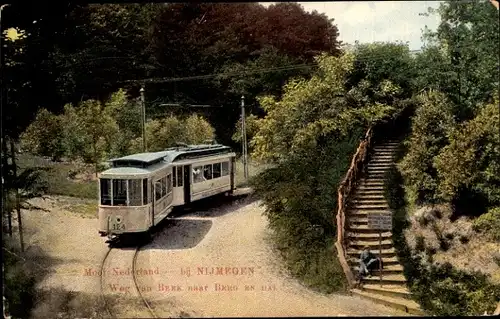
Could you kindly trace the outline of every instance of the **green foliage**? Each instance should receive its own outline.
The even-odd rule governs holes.
[[[367,83],[378,84],[385,81],[389,83],[393,83],[398,89],[385,96],[387,99],[392,100],[400,97],[407,98],[411,96],[412,92],[412,79],[416,71],[416,66],[414,61],[410,54],[409,48],[406,44],[400,43],[371,43],[369,44],[359,44],[355,46],[354,51],[356,58],[353,71],[350,75],[348,81],[348,86],[354,85],[362,81],[366,81]],[[375,96],[374,88],[367,86],[369,94],[365,97],[373,99]]]
[[[404,272],[413,299],[419,303],[424,311],[429,315],[446,316],[462,316],[481,315],[487,310],[489,314],[495,309],[497,301],[500,297],[500,286],[492,284],[485,275],[478,272],[468,272],[455,269],[449,264],[438,265],[426,264],[432,261],[424,261],[420,254],[424,244],[420,243],[418,249],[413,253],[408,246],[404,233],[405,229],[410,226],[407,214],[407,208],[408,204],[405,200],[404,181],[400,172],[394,167],[386,174],[385,194],[393,214],[393,240],[399,259],[403,266]],[[476,219],[477,225],[484,225],[488,223]],[[400,147],[400,153],[404,153],[404,143]],[[498,213],[494,211],[491,216]],[[487,217],[482,220],[493,218]]]
[[[500,207],[496,207],[490,209],[487,213],[483,214],[476,219],[473,224],[473,230],[484,233],[490,236],[493,240],[500,241]]]
[[[34,122],[30,124],[24,133],[20,136],[22,147],[22,149],[41,156],[48,156],[53,158],[53,160],[60,160],[65,155],[66,151],[64,145],[64,136],[63,123],[59,117],[51,113],[45,109],[41,109],[38,113]]]
[[[436,194],[438,185],[436,180],[437,176],[437,172],[433,165],[435,157],[448,142],[447,135],[450,130],[454,127],[455,123],[453,116],[453,106],[449,101],[444,94],[436,91],[431,91],[423,94],[419,98],[420,104],[413,119],[412,128],[412,134],[408,144],[409,150],[399,165],[402,174],[410,196],[414,197],[418,202],[425,201],[435,201],[440,199]]]
[[[423,84],[427,86],[439,84],[439,89],[447,94],[452,101],[458,106],[457,119],[469,119],[473,114],[478,104],[488,99],[498,86],[498,73],[499,61],[490,57],[498,55],[498,48],[500,44],[498,34],[499,27],[498,12],[486,1],[477,0],[468,2],[444,1],[437,10],[431,10],[430,14],[439,14],[441,21],[435,33],[427,30],[423,38],[430,42],[428,50],[434,51],[430,56],[426,53],[428,57],[436,57],[434,61],[426,59],[425,63],[420,64],[421,76],[426,79]]]
[[[461,188],[468,188],[477,193],[483,195],[488,199],[489,205],[500,205],[500,190],[498,186],[500,182],[500,135],[498,131],[498,126],[500,122],[499,101],[497,97],[492,103],[482,107],[476,117],[457,128],[450,135],[450,144],[443,148],[439,155],[435,159],[435,164],[439,177],[439,190],[444,198],[450,200],[457,196]]]
[[[2,251],[2,261],[4,269],[4,281],[5,297],[7,300],[9,309],[9,314],[15,318],[30,318],[30,313],[35,303],[36,291],[36,274],[33,269],[27,266],[24,260],[18,257],[22,254],[17,248],[15,248],[10,238],[2,238],[2,249],[8,251]]]
[[[298,156],[311,151],[318,146],[317,141],[328,136],[342,136],[348,133],[353,126],[360,125],[367,127],[394,112],[394,106],[376,102],[372,103],[357,101],[356,94],[346,91],[344,83],[349,73],[353,68],[354,56],[347,54],[337,58],[325,55],[318,56],[317,60],[319,71],[308,80],[301,79],[289,82],[285,87],[282,99],[278,102],[272,97],[267,96],[259,99],[260,104],[267,114],[265,118],[258,120],[259,129],[252,141],[255,157],[262,160],[281,161],[291,153]],[[388,92],[395,88],[389,81],[382,83],[382,88]],[[362,81],[360,86],[365,85]]]
[[[108,152],[112,147],[114,139],[118,136],[119,130],[118,126],[113,118],[110,114],[110,110],[105,108],[98,101],[90,100],[82,102],[77,111],[79,117],[82,125],[81,131],[84,137],[86,147],[84,149],[82,156],[87,162],[93,163],[96,165],[104,159],[108,157]]]
[[[349,166],[353,154],[359,143],[359,139],[363,133],[361,129],[353,131],[351,135],[341,140],[326,140],[321,148],[313,149],[309,154],[290,158],[256,176],[251,182],[253,188],[266,204],[266,214],[275,235],[275,242],[284,257],[287,266],[293,275],[298,277],[308,286],[326,292],[342,289],[346,284],[342,269],[335,256],[335,250],[333,245],[336,226],[333,222],[332,215],[337,203],[337,195],[335,191]],[[315,227],[322,229],[323,233],[315,231]]]
[[[426,311],[434,315],[441,316],[461,316],[482,315],[485,311],[492,313],[500,296],[500,286],[489,282],[487,276],[478,272],[467,272],[455,269],[448,263],[441,265],[433,265],[421,274],[412,287],[412,292]]]
[[[247,142],[252,140],[253,138],[256,134],[258,130],[258,119],[255,115],[251,114],[248,116],[246,116],[245,120],[246,132]],[[237,142],[238,143],[242,143],[242,140],[241,119],[236,123],[235,128],[235,132],[232,137],[233,141]],[[252,145],[249,145],[248,150],[249,155],[252,151]]]
[[[111,96],[105,104],[105,108],[116,122],[120,133],[115,135],[112,144],[112,148],[109,152],[115,157],[127,155],[132,140],[140,136],[142,132],[141,119],[142,118],[141,105],[137,99],[133,100],[127,97],[125,90],[121,89],[111,95]]]
[[[43,194],[54,195],[62,195],[82,198],[97,199],[98,193],[98,185],[94,180],[86,181],[74,181],[71,177],[72,172],[79,171],[78,167],[74,164],[70,163],[54,163],[32,155],[27,154],[23,154],[19,156],[18,165],[24,170],[29,170],[34,167],[38,169],[37,187],[39,190],[41,186],[43,190]]]
[[[257,56],[250,59],[243,63],[237,62],[232,64],[228,63],[222,66],[221,73],[226,74],[232,74],[232,76],[220,75],[216,80],[217,85],[229,92],[238,96],[244,95],[251,100],[253,96],[270,94],[273,95],[280,95],[283,89],[283,85],[287,81],[284,79],[289,79],[301,75],[307,76],[311,71],[305,68],[302,70],[286,70],[291,65],[295,65],[300,64],[300,60],[284,54],[274,47],[270,46],[264,48],[254,55]],[[263,70],[265,69],[276,69],[276,72],[255,73],[255,70]],[[234,74],[240,74],[235,76]]]
[[[213,140],[215,136],[214,134],[214,130],[208,122],[201,116],[194,114],[184,119],[180,119],[174,116],[170,116],[160,120],[151,120],[146,123],[146,135],[148,151],[159,151],[176,145],[176,143],[181,142],[189,144],[198,144],[203,143],[208,140]],[[134,153],[142,151],[142,137],[132,141],[130,149],[130,152]]]

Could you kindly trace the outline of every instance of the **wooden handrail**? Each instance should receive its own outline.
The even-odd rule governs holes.
[[[396,112],[382,119],[369,128],[365,134],[364,139],[360,143],[355,154],[352,159],[350,167],[338,188],[338,207],[336,219],[337,225],[337,240],[335,244],[339,260],[347,279],[350,288],[354,287],[355,279],[351,269],[347,262],[346,256],[345,233],[346,211],[346,205],[351,194],[353,188],[356,184],[359,177],[359,173],[364,170],[368,157],[369,152],[373,145],[374,129],[395,120],[401,116],[408,107],[410,105],[402,105]]]
[[[345,176],[338,189],[338,209],[336,218],[337,224],[337,240],[335,244],[337,250],[339,261],[345,274],[350,288],[354,287],[355,278],[347,262],[345,250],[346,250],[344,236],[345,231],[346,209],[346,204],[354,185],[355,185],[359,176],[359,172],[362,171],[367,159],[368,151],[371,147],[373,132],[371,126],[367,131],[364,138],[360,143],[355,154],[352,159],[350,167]]]

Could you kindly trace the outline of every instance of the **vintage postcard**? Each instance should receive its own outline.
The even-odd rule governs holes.
[[[497,0],[463,0],[457,1],[193,2],[47,4],[40,2],[0,5],[2,146],[2,272],[4,318],[123,318],[364,316],[463,316],[500,314],[500,244],[499,31],[499,8]]]

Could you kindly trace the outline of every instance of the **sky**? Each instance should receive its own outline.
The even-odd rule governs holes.
[[[439,22],[439,17],[435,16],[428,17],[420,16],[419,13],[427,12],[428,7],[438,8],[440,1],[362,1],[350,2],[330,1],[328,2],[297,2],[303,6],[305,10],[311,12],[315,10],[320,13],[324,13],[330,18],[334,19],[333,23],[336,24],[339,30],[339,39],[345,43],[353,44],[356,40],[362,43],[394,41],[398,40],[409,43],[410,50],[420,50],[423,44],[421,40],[422,31],[426,25],[432,30],[436,28]],[[261,4],[267,6],[275,2],[261,2]]]

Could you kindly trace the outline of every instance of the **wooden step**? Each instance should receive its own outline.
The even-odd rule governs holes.
[[[386,205],[388,204],[387,200],[382,196],[379,198],[365,198],[353,197],[351,201],[351,203],[364,204]]]
[[[382,258],[387,257],[392,257],[396,256],[396,252],[394,248],[389,248],[391,249],[383,249],[382,252]],[[349,248],[346,252],[350,257],[354,257],[359,258],[360,255],[362,251],[361,249],[353,249]],[[379,256],[379,253],[378,248],[377,250],[374,250],[371,252],[377,256]]]
[[[410,314],[417,315],[422,315],[424,314],[417,303],[413,301],[404,298],[396,297],[391,297],[371,292],[365,291],[358,289],[350,289],[353,294],[390,307],[403,311]]]
[[[389,210],[390,208],[387,203],[383,204],[364,204],[356,203],[352,203],[349,205],[349,209],[356,210]]]
[[[406,279],[403,274],[391,274],[389,275],[383,275],[381,281],[379,276],[378,275],[374,276],[368,277],[363,278],[362,281],[364,284],[380,284],[382,281],[382,285],[388,284],[395,285],[400,285],[404,287],[406,287]]]
[[[357,185],[360,186],[383,186],[385,185],[385,181],[384,180],[380,178],[381,179],[369,179],[371,180],[362,179],[359,181]]]
[[[373,168],[371,167],[378,168],[390,168],[393,163],[378,163],[370,161],[369,161],[367,165],[366,164],[366,168]]]
[[[383,262],[383,265],[386,267],[392,265],[400,265],[400,263],[397,257],[395,256],[393,257],[384,257],[382,258]],[[352,257],[347,259],[347,261],[351,268],[352,267],[357,267],[355,266],[359,265],[359,256],[355,257]]]
[[[354,233],[346,232],[346,237],[349,241],[350,240],[370,241],[369,242],[375,241],[379,242],[379,234],[361,233]],[[392,233],[390,232],[382,232],[381,235],[382,239],[392,239]]]
[[[388,155],[393,156],[395,152],[395,150],[390,149],[387,149],[383,150],[377,150],[372,153],[372,156],[379,155]]]
[[[359,183],[357,186],[357,188],[361,191],[368,191],[372,190],[373,191],[377,191],[381,190],[384,191],[384,184],[379,184],[381,183],[374,185],[368,185],[364,183]]]
[[[382,210],[384,209],[378,210],[369,211],[367,210],[357,210],[353,208],[349,208],[347,211],[347,220],[350,220],[350,218],[363,218],[367,219],[368,215],[368,214],[377,213],[393,213],[389,210]]]
[[[411,295],[408,289],[405,286],[404,288],[399,285],[384,285],[380,286],[379,284],[364,284],[366,285],[362,285],[361,290],[372,293],[375,293],[380,295],[384,295],[390,297],[396,297],[411,300]]]
[[[375,200],[386,200],[384,195],[383,194],[375,193],[363,193],[357,192],[353,195],[353,199],[358,200],[364,199]]]
[[[368,227],[367,225],[348,225],[347,229],[348,227],[349,232],[353,233],[378,234],[379,232],[379,231]]]
[[[391,158],[395,155],[394,154],[393,152],[376,152],[375,154],[374,152],[370,158],[370,159],[381,158]]]
[[[365,176],[377,176],[386,174],[388,171],[388,169],[376,169],[378,170],[372,169],[368,169],[366,172]]]
[[[362,197],[369,196],[384,196],[384,192],[382,187],[382,191],[375,189],[376,190],[364,189],[358,189],[354,192],[353,197],[358,196]]]
[[[365,246],[369,246],[371,251],[374,251],[379,249],[379,241],[365,241],[353,239],[348,239],[347,243],[350,248],[358,249],[360,250],[364,248]],[[392,239],[383,239],[382,242],[382,249],[388,249],[393,247],[393,244]]]
[[[347,216],[347,220],[349,220],[353,218],[361,218],[366,219],[368,218],[368,214],[381,214],[379,213],[388,214],[392,214],[392,212],[389,208],[380,206],[379,207],[369,208],[363,208],[352,206],[348,206],[346,216]]]
[[[366,169],[366,170],[368,174],[385,174],[388,170],[389,172],[389,167],[385,168],[370,168],[372,167]]]
[[[403,273],[403,269],[401,265],[397,264],[392,264],[394,265],[384,265],[384,267],[382,270],[382,274],[383,274],[382,278],[384,279],[385,276],[392,275],[402,275]],[[355,274],[359,273],[359,266],[356,266],[352,269]],[[373,270],[373,275],[378,276],[380,271],[378,270]]]
[[[359,179],[359,181],[360,185],[361,183],[378,182],[384,182],[384,178],[382,177],[377,176],[367,177],[365,176]]]
[[[393,156],[386,155],[388,156],[382,155],[377,155],[370,158],[370,163],[380,163],[384,162],[384,163],[388,162],[392,162]]]
[[[369,168],[381,168],[385,169],[390,168],[393,163],[378,163],[370,161],[366,166],[367,170]]]
[[[371,150],[376,153],[382,151],[389,151],[393,152],[397,150],[397,146],[386,146],[382,147],[375,147]]]

